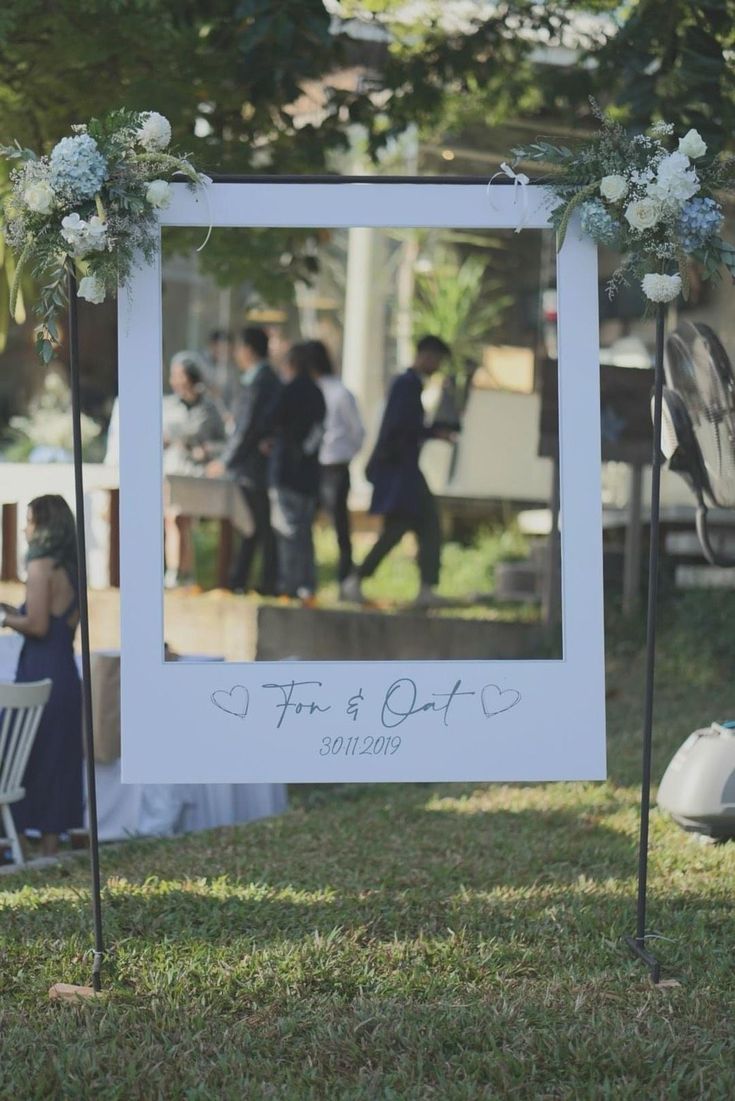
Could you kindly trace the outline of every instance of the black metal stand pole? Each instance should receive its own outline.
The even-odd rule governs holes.
[[[637,920],[635,937],[626,936],[625,940],[631,950],[649,969],[653,983],[660,981],[660,963],[646,948],[645,941],[650,805],[653,718],[659,555],[659,532],[663,369],[665,318],[664,305],[658,304],[656,312],[656,351],[655,362],[652,473],[647,618],[641,803],[638,875]]]
[[[89,624],[87,589],[86,550],[82,451],[78,340],[77,288],[75,275],[70,272],[68,281],[69,359],[72,408],[78,574],[78,582],[82,653],[82,691],[83,725],[86,757],[87,803],[89,821],[93,919],[95,944],[92,977],[93,990],[97,992],[101,991],[101,967],[104,950],[102,926],[99,853],[92,711]]]

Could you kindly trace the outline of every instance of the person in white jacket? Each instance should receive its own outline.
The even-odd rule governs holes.
[[[349,464],[361,448],[365,435],[365,430],[356,399],[336,375],[327,349],[320,340],[307,341],[311,363],[310,370],[322,391],[326,406],[326,415],[324,435],[319,454],[320,468],[320,508],[331,517],[335,528],[339,550],[338,573],[340,588],[353,569],[350,518],[347,504],[350,487]]]

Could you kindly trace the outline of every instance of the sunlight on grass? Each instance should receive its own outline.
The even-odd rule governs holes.
[[[610,777],[605,783],[314,785],[292,788],[292,809],[280,818],[175,839],[134,841],[102,848],[106,997],[83,1007],[49,1005],[46,992],[53,981],[89,982],[91,935],[88,867],[84,857],[0,879],[0,1098],[153,1101],[251,1098],[260,1101],[482,1101],[496,1098],[695,1101],[729,1101],[735,1094],[732,1018],[732,945],[735,938],[735,844],[702,847],[655,808],[652,814],[648,928],[665,939],[651,941],[675,986],[652,988],[644,969],[630,959],[620,939],[635,929],[643,624],[626,624],[612,610],[608,615],[608,734]],[[735,596],[720,593],[670,600],[661,623],[654,762],[655,780],[688,732],[733,707],[730,633]]]
[[[264,902],[281,902],[303,906],[328,904],[334,902],[336,895],[332,888],[309,891],[288,886],[276,887],[261,883],[242,883],[225,875],[211,878],[204,877],[164,880],[154,876],[146,878],[143,882],[135,883],[124,877],[110,877],[105,886],[111,896],[138,897],[142,898],[161,897],[172,894],[204,897],[221,901],[234,898],[253,903]]]

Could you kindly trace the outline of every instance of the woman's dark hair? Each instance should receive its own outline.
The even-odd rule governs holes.
[[[32,500],[28,507],[34,527],[29,543],[26,557],[28,562],[38,558],[51,557],[55,564],[65,569],[72,585],[76,588],[77,580],[76,529],[74,516],[65,499],[59,495],[43,495]]]
[[[268,349],[268,335],[262,328],[253,326],[244,328],[240,335],[240,339],[241,343],[247,346],[258,356],[262,358],[266,357]]]
[[[324,343],[319,340],[309,340],[305,345],[308,349],[312,361],[309,368],[313,373],[319,377],[331,376],[335,374],[334,366],[328,351]]]
[[[298,376],[307,375],[314,370],[314,357],[311,345],[315,342],[300,342],[292,345],[285,357],[287,363],[294,371]]]
[[[34,525],[38,532],[46,531],[75,534],[75,523],[74,516],[67,502],[61,495],[50,494],[37,497],[30,502],[28,506]]]

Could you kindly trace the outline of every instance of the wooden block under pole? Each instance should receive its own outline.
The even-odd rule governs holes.
[[[56,983],[49,988],[49,999],[55,1000],[76,1002],[87,999],[95,999],[103,997],[103,993],[95,991],[92,987],[86,986],[81,986],[64,983]]]

